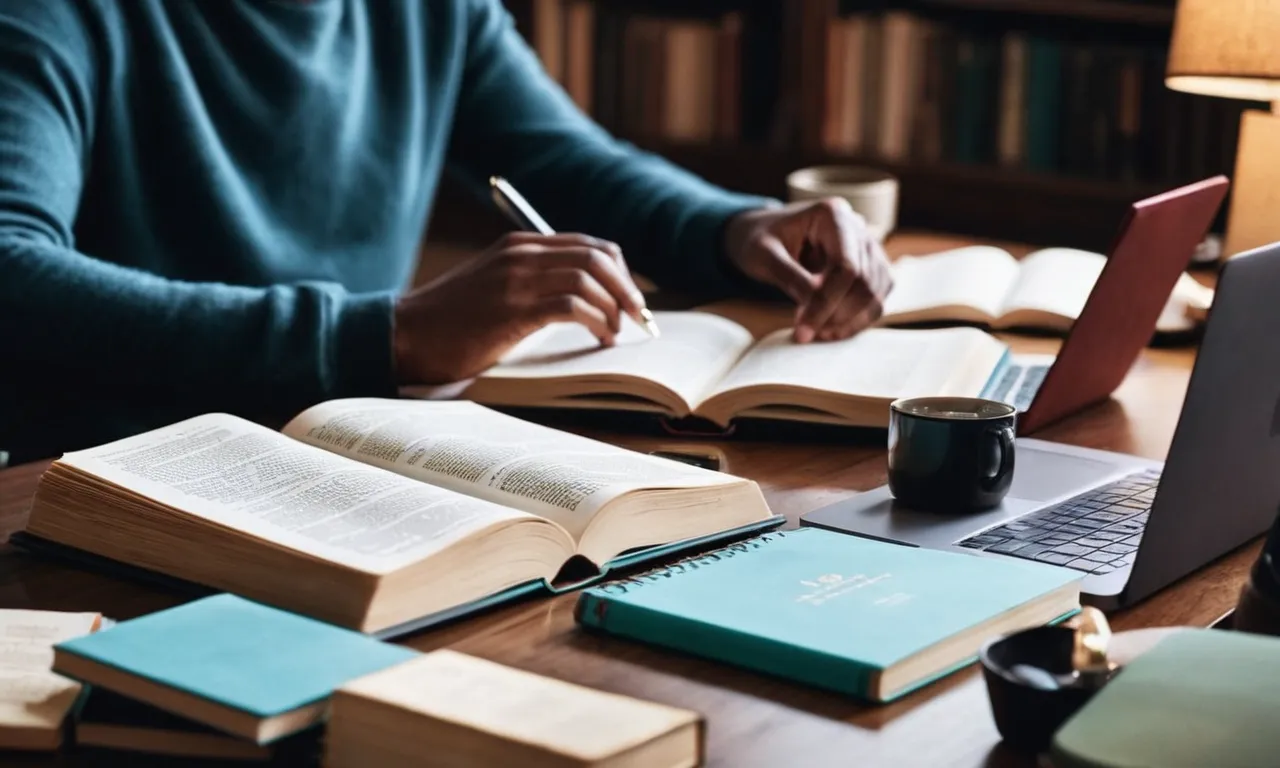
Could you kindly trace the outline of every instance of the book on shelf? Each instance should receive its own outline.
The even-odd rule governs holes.
[[[392,635],[515,597],[578,586],[608,570],[711,539],[778,524],[755,482],[631,451],[520,420],[468,402],[351,399],[326,402],[305,410],[278,432],[227,414],[208,414],[60,458],[40,478],[26,529],[13,537],[16,544],[105,566],[115,564],[246,597],[363,632]]]
[[[809,528],[767,534],[643,574],[590,588],[579,596],[575,613],[578,623],[589,629],[702,657],[871,701],[890,701],[972,662],[984,641],[1000,634],[1062,620],[1079,610],[1079,574],[1044,564],[922,549]]]
[[[311,728],[268,744],[262,744],[226,733],[218,729],[127,697],[101,687],[91,687],[75,718],[75,742],[78,750],[99,750],[123,757],[128,752],[131,760],[144,756],[198,760],[232,760],[240,762],[277,762],[295,761],[299,764],[314,764],[320,752],[320,728]]]
[[[51,671],[56,643],[98,631],[104,624],[104,618],[98,613],[65,612],[9,609],[0,609],[0,750],[55,751],[63,744],[66,718],[83,695],[82,684]]]
[[[620,135],[652,141],[705,145],[742,141],[918,166],[956,163],[1132,183],[1170,184],[1232,171],[1240,117],[1248,102],[1174,93],[1163,86],[1168,36],[1102,22],[1088,22],[1084,36],[1080,20],[916,4],[817,1],[750,3],[623,4],[585,0],[507,0],[520,27],[549,73],[584,111]]]
[[[1032,252],[1019,261],[1003,249],[981,244],[923,256],[905,256],[892,263],[893,288],[886,300],[880,325],[904,325],[920,323],[970,323],[998,330],[1017,328],[1066,334],[1082,311],[1108,259],[1101,254],[1070,248],[1046,248]],[[1154,330],[1158,334],[1175,334],[1193,329],[1212,303],[1213,291],[1184,272],[1179,279]]]
[[[703,764],[705,723],[700,713],[588,688],[448,650],[440,650],[346,684],[335,693],[325,741],[325,765],[334,768],[361,768],[370,764],[392,768],[422,765],[423,744],[429,744],[434,765],[501,765],[683,768]]]
[[[53,670],[66,676],[260,745],[267,744],[310,729],[324,721],[331,693],[344,683],[414,658],[418,652],[356,632],[222,593],[123,622],[101,632],[59,643],[54,650]]]

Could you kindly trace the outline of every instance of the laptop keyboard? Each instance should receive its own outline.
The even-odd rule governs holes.
[[[991,393],[991,399],[1008,403],[1021,411],[1027,410],[1044,380],[1050,367],[1048,364],[1023,366],[1014,365],[1007,368]]]
[[[991,529],[958,542],[959,546],[1049,563],[1101,575],[1132,564],[1154,499],[1160,476],[1159,470],[1145,470]]]

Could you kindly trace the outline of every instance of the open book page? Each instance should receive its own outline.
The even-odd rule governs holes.
[[[511,417],[470,402],[430,402],[369,399],[329,401],[308,409],[284,428],[285,435],[429,483],[527,511],[558,523],[577,539],[599,508],[624,492],[642,489],[708,486],[738,482],[737,478],[634,452]]]
[[[885,399],[932,395],[977,396],[994,370],[1005,349],[1002,344],[980,329],[962,327],[931,330],[869,329],[844,341],[796,344],[787,329],[764,338],[742,360],[716,390],[718,394],[749,386],[778,385],[821,390],[852,396]]]
[[[413,481],[298,442],[246,420],[223,414],[209,414],[110,444],[66,455],[61,462],[165,505],[288,548],[371,573],[386,573],[424,558],[486,527],[530,516],[491,503]]]
[[[1005,250],[988,246],[972,246],[920,257],[906,256],[892,263],[893,289],[886,298],[882,323],[959,319],[986,322],[999,316],[1007,295],[1019,277],[1019,263]],[[972,309],[971,317],[956,317],[955,308]]]
[[[753,341],[747,330],[724,318],[704,313],[682,312],[655,312],[654,316],[661,333],[658,338],[652,338],[630,318],[623,318],[623,328],[613,347],[604,348],[584,327],[575,323],[556,323],[534,333],[522,341],[481,378],[544,378],[621,375],[653,380],[675,392],[688,404],[696,403],[732,366]]]
[[[81,684],[51,672],[54,645],[95,631],[101,620],[99,614],[20,610],[0,610],[0,728],[54,728],[62,720],[81,690]]]
[[[1094,286],[1106,263],[1106,257],[1100,254],[1068,248],[1048,248],[1031,253],[1022,260],[1019,277],[1009,293],[999,314],[1027,311],[1041,312],[1075,320],[1083,309]]]

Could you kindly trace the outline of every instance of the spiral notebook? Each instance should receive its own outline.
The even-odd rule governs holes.
[[[872,701],[890,701],[970,663],[988,638],[1015,630],[1063,620],[1079,610],[1080,574],[1044,564],[928,550],[806,528],[767,534],[631,578],[588,589],[579,598],[575,617],[586,628],[710,659]]]

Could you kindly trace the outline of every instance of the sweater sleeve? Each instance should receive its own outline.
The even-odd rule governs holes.
[[[23,374],[29,392],[77,381],[130,403],[163,402],[181,412],[222,409],[284,419],[309,403],[340,395],[393,393],[391,338],[392,295],[382,293],[354,295],[331,283],[251,287],[171,280],[103,260],[76,250],[72,228],[91,155],[99,65],[88,23],[66,2],[6,4],[0,12],[0,316],[5,326],[19,332],[5,334],[4,354]]]
[[[666,288],[714,296],[738,293],[747,281],[723,259],[723,225],[735,213],[777,203],[763,198],[734,194],[712,185],[658,157],[617,140],[584,115],[543,68],[498,0],[468,0],[470,11],[465,71],[451,146],[450,167],[471,187],[487,197],[487,178],[492,175],[506,176],[556,230],[586,233],[620,243],[632,267]]]

